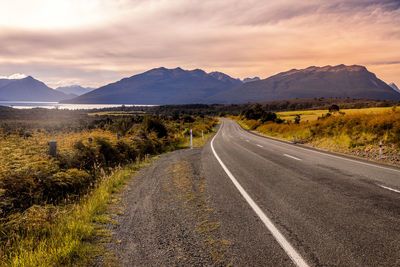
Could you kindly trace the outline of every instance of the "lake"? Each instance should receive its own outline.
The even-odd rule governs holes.
[[[123,105],[127,107],[138,106],[155,106],[153,105],[144,105],[122,104],[66,104],[55,102],[45,102],[23,101],[0,101],[0,106],[5,106],[12,107],[18,109],[29,109],[36,108],[59,109],[77,110],[82,109],[100,109],[105,108],[120,107]]]

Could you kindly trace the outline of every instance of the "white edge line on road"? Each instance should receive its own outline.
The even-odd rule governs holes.
[[[392,191],[398,193],[400,193],[400,190],[398,190],[388,187],[381,185],[378,184],[379,187]]]
[[[304,148],[299,146],[292,146],[299,149],[311,152],[317,153],[322,155],[329,156],[335,158],[357,163],[373,167],[375,167],[387,170],[398,172],[400,172],[400,170],[395,169],[387,167],[377,165],[364,162],[347,158],[339,156],[334,155],[327,153],[322,152],[311,149]],[[265,140],[266,139],[270,141],[272,141],[276,143],[283,143],[287,145],[290,145],[290,143],[282,142],[282,140],[281,140],[267,136],[262,136],[255,134],[253,134],[253,136],[261,138]],[[241,129],[246,132],[243,128]]]
[[[257,144],[258,147],[264,147],[261,145]]]
[[[298,158],[287,154],[282,154],[285,156],[296,160],[300,161],[302,160]]]
[[[235,186],[247,202],[255,212],[271,233],[276,240],[284,250],[291,259],[296,266],[303,267],[307,267],[309,266],[299,253],[295,249],[285,238],[261,209],[248,194],[239,183],[222,161],[217,154],[214,148],[213,143],[215,139],[219,133],[219,131],[213,138],[211,142],[211,147],[215,157],[220,164],[223,169],[231,180]]]
[[[244,141],[249,142],[251,142],[247,139]]]

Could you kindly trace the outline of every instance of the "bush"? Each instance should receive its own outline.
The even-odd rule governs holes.
[[[143,131],[148,134],[152,133],[150,132],[154,132],[156,133],[158,138],[166,137],[168,134],[166,127],[164,126],[162,122],[157,119],[149,117],[145,117],[142,124]]]

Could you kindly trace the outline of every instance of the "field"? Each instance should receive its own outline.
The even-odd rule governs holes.
[[[296,115],[300,115],[302,121],[309,121],[309,122],[317,120],[318,118],[324,116],[330,111],[326,109],[327,110],[309,110],[293,111],[277,112],[278,117],[285,120],[293,122]],[[375,107],[371,108],[349,109],[343,109],[339,111],[348,115],[357,114],[365,114],[376,115],[384,113],[392,110],[392,107]]]
[[[264,111],[260,105],[255,105],[250,109],[243,111],[241,116],[232,116],[241,124],[243,128],[256,131],[261,134],[276,138],[292,141],[295,135],[297,142],[314,147],[349,154],[374,160],[379,160],[379,144],[382,142],[383,157],[381,161],[392,164],[400,165],[400,111],[396,106],[392,107],[355,109],[345,109],[338,111],[329,113],[328,110],[314,110],[282,112],[275,114]],[[295,122],[296,115],[301,115],[299,116]]]
[[[88,115],[93,116],[107,116],[105,115],[112,116],[129,116],[145,114],[145,112],[143,111],[101,111],[99,112],[89,112]]]
[[[88,255],[99,249],[90,242],[107,234],[95,224],[110,220],[105,214],[107,204],[112,202],[113,194],[140,166],[156,155],[189,146],[189,129],[193,129],[194,145],[199,146],[205,143],[207,138],[212,135],[216,122],[213,118],[190,116],[169,116],[126,114],[121,115],[106,113],[101,113],[91,116],[81,111],[63,111],[47,110],[15,111],[11,109],[0,110],[0,260],[1,266],[52,266],[82,264],[91,259]],[[57,142],[57,153],[55,157],[50,156],[48,142],[53,140]]]

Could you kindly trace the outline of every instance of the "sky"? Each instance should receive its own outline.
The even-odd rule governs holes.
[[[52,87],[79,84],[83,86],[96,87],[158,67],[193,69],[199,68],[208,72],[221,71],[235,78],[258,77],[265,78],[277,73],[295,68],[299,69],[307,67],[344,64],[349,65],[363,65],[387,83],[394,82],[400,86],[400,0],[248,0],[50,0],[0,0],[0,77],[31,75]]]

